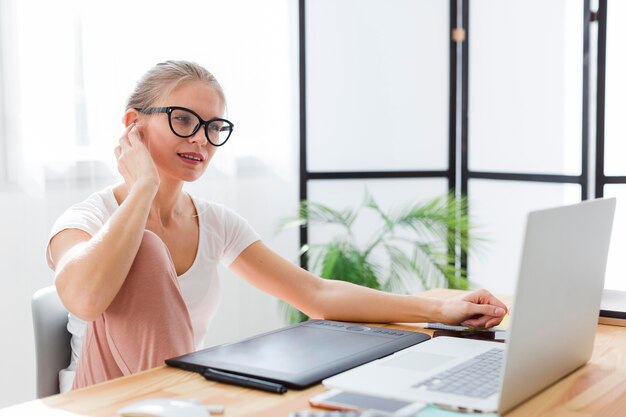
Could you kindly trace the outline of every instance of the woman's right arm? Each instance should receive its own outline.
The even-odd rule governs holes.
[[[77,229],[66,229],[54,236],[50,243],[50,252],[55,268],[55,281],[58,293],[66,308],[75,315],[87,321],[93,321],[109,306],[121,287],[131,267],[140,245],[152,202],[157,191],[159,182],[157,173],[149,153],[142,142],[136,128],[129,126],[115,151],[118,161],[118,168],[128,186],[129,192],[121,206],[94,236]]]

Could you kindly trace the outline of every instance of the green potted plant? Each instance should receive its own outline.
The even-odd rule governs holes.
[[[475,242],[467,212],[467,199],[448,195],[425,202],[419,202],[397,210],[384,211],[367,191],[362,204],[354,209],[337,210],[316,202],[304,201],[300,205],[298,215],[284,220],[280,230],[293,226],[330,225],[338,226],[341,232],[325,243],[304,245],[301,250],[308,260],[310,270],[323,278],[344,280],[371,288],[400,293],[408,293],[438,287],[468,289],[467,274],[460,261],[466,257],[470,246],[470,241]],[[356,220],[365,211],[373,212],[378,217],[380,226],[374,229],[367,243],[359,245],[352,230]],[[288,322],[295,323],[308,319],[306,315],[286,303],[281,304]]]

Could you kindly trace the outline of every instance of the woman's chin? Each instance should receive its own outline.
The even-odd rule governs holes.
[[[201,178],[203,174],[203,172],[201,173],[187,173],[183,175],[179,176],[179,180],[180,179],[185,182],[194,182]]]
[[[175,171],[170,170],[168,171],[164,171],[161,173],[173,180],[176,180],[186,182],[194,182],[201,178],[206,170],[190,172],[182,172],[177,170]]]

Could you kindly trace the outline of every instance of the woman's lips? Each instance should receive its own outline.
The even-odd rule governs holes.
[[[187,153],[178,153],[178,155],[184,162],[189,164],[196,165],[201,164],[204,160],[205,159],[203,155],[197,153],[189,152]]]

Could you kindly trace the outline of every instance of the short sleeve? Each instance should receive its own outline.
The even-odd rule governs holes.
[[[223,207],[222,219],[224,227],[224,246],[221,258],[221,263],[226,266],[230,266],[235,259],[249,246],[260,239],[259,235],[245,219],[230,209]]]
[[[93,236],[102,228],[110,216],[107,205],[98,194],[94,194],[84,201],[76,204],[67,209],[55,222],[51,230],[48,240],[46,250],[46,259],[48,264],[51,269],[55,268],[50,251],[50,240],[60,232],[66,229],[80,229]]]

